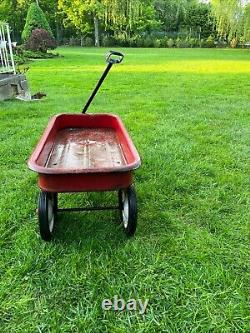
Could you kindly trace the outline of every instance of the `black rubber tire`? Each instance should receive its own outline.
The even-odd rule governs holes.
[[[136,192],[133,186],[129,186],[128,188],[121,190],[119,190],[118,195],[119,204],[120,210],[120,215],[121,221],[123,224],[123,229],[127,236],[133,236],[136,230],[137,224],[137,205]]]
[[[53,197],[53,205],[54,203],[53,207],[55,222],[56,222],[57,215],[58,205],[58,193],[54,192],[56,193],[51,193],[51,194]]]
[[[51,193],[44,192],[40,192],[39,196],[38,205],[38,213],[39,227],[41,238],[45,241],[51,241],[55,222],[55,204],[54,195]]]

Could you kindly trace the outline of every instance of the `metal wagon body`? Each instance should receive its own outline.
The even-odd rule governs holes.
[[[132,171],[140,166],[140,158],[126,130],[121,121],[117,116],[109,114],[98,114],[94,115],[86,114],[61,114],[52,118],[42,137],[28,162],[29,168],[39,174],[38,181],[39,186],[42,191],[51,192],[71,192],[94,191],[108,191],[126,188],[132,184]]]
[[[130,236],[135,233],[137,221],[137,209],[135,189],[132,185],[133,181],[133,171],[140,166],[140,157],[119,117],[112,114],[60,114],[52,118],[28,162],[29,168],[38,173],[38,185],[41,189],[38,207],[40,234],[44,240],[51,240],[57,212],[64,211],[76,211],[110,209],[119,209],[125,233]],[[58,193],[73,192],[89,192],[91,191],[118,191],[118,205],[114,207],[97,207],[90,209],[82,208],[58,209]],[[108,66],[92,95],[84,108],[84,113],[89,105],[113,63],[120,62],[124,56],[117,52],[112,52],[108,58]],[[114,54],[123,57],[115,61],[110,57]]]

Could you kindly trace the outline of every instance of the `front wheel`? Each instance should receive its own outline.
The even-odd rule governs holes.
[[[57,195],[50,193],[44,192],[40,192],[39,196],[38,205],[38,211],[39,227],[41,238],[46,241],[50,241],[52,239],[52,235],[54,228],[56,211],[57,209]]]
[[[125,232],[127,236],[133,236],[136,230],[137,224],[137,205],[136,194],[135,190],[133,186],[131,186],[125,189],[119,190],[118,194],[119,200],[120,213],[124,231]]]

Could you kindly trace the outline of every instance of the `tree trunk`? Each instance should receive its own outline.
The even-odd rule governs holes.
[[[99,31],[99,21],[97,17],[95,15],[94,19],[94,23],[95,37],[95,46],[98,47],[100,46]]]
[[[56,35],[57,45],[59,45],[61,41],[61,31],[59,23],[56,21]]]

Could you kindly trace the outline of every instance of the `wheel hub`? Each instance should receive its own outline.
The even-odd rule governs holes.
[[[129,213],[129,206],[128,197],[124,190],[122,193],[122,201],[123,207],[122,212],[122,216],[124,227],[126,228],[128,227]]]

